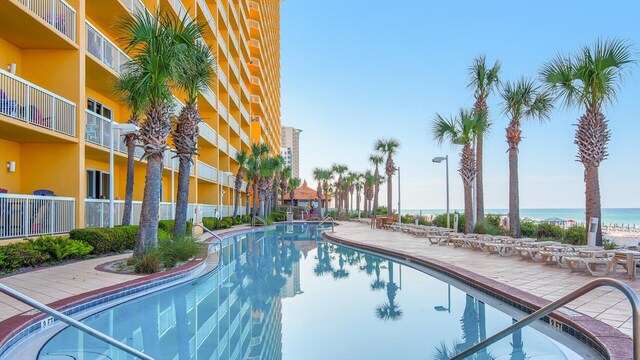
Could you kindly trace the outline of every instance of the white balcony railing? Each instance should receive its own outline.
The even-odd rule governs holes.
[[[229,66],[232,71],[239,80],[240,77],[239,70],[234,59],[231,56],[229,59]]]
[[[209,7],[205,0],[197,0],[199,6],[203,14],[205,19],[215,34],[215,30],[217,30],[216,24],[213,16],[210,11]]]
[[[250,82],[255,85],[261,85],[261,83],[260,78],[255,76],[251,76],[250,78]]]
[[[68,38],[75,42],[76,36],[76,29],[75,25],[76,17],[76,10],[63,0],[19,0],[19,2],[23,4],[39,17],[54,27]]]
[[[232,100],[233,100],[237,107],[240,103],[239,98],[236,91],[230,86],[228,90],[229,90],[229,95]]]
[[[241,117],[249,121],[250,117],[250,116],[244,105],[241,102],[239,106],[240,109]]]
[[[225,74],[225,73],[219,65],[218,64],[218,68],[217,75],[219,79],[219,80],[225,87],[226,89],[228,82],[228,80]]]
[[[218,30],[217,35],[217,39],[223,54],[225,54],[225,56],[228,56],[228,48],[223,36],[222,35]]]
[[[230,28],[229,35],[229,37],[237,50],[240,51],[239,45],[237,37],[234,32],[232,28]],[[233,7],[233,5],[229,5],[232,7]]]
[[[87,51],[105,65],[119,74],[121,74],[123,69],[123,65],[130,59],[127,55],[108,39],[98,30],[91,24],[87,20],[86,24],[87,34]]]
[[[217,109],[217,105],[218,101],[216,96],[212,89],[209,87],[205,88],[207,89],[201,90],[201,92],[204,97],[211,105],[214,109]]]
[[[254,28],[259,31],[260,30],[260,26],[258,21],[253,20],[249,20],[248,22],[250,29],[253,28]]]
[[[251,101],[255,103],[262,104],[262,102],[260,96],[256,95],[251,95]]]
[[[250,39],[249,41],[249,45],[257,48],[260,49],[260,44],[259,40],[255,39]]]
[[[260,9],[259,4],[257,2],[253,1],[249,1],[249,8],[252,10],[257,10],[259,11]]]
[[[238,123],[232,115],[230,113],[229,118],[229,124],[232,129],[237,133],[239,134],[240,130],[239,124]]]
[[[177,158],[174,158],[174,153],[170,151],[165,151],[163,159],[163,166],[168,168],[171,169],[177,170],[178,168],[178,162]]]
[[[199,132],[202,137],[214,146],[217,145],[217,139],[218,137],[216,132],[212,127],[207,124],[203,122],[198,123],[199,128]]]
[[[219,101],[218,104],[218,111],[220,115],[226,121],[228,121],[228,111],[226,107]]]
[[[0,114],[6,115],[31,124],[49,129],[66,135],[75,136],[76,132],[75,123],[75,109],[76,107],[74,103],[17,76],[0,69],[0,110]]]
[[[148,11],[144,4],[139,0],[121,0],[124,4],[127,9],[132,13],[143,12]]]
[[[217,1],[218,8],[224,21],[224,22],[228,24],[228,20],[227,13],[224,7],[223,2],[224,1]],[[226,3],[225,1],[224,3]]]
[[[250,144],[249,138],[247,134],[243,131],[245,130],[241,130],[240,135],[241,139],[246,146],[249,146]]]
[[[219,136],[218,139],[218,145],[219,149],[228,154],[228,144],[226,140],[221,136]]]
[[[66,233],[75,228],[75,199],[66,197],[13,194],[0,193],[0,239],[9,238],[20,238],[50,234]]]
[[[242,181],[241,190],[242,192],[243,190],[243,192],[247,190],[247,183],[246,181]]]
[[[229,154],[232,159],[236,159],[238,154],[238,151],[231,145],[229,145]]]
[[[85,199],[85,227],[89,228],[104,227],[109,225],[109,199]],[[122,220],[124,208],[124,200],[114,200],[114,225],[118,226],[122,224]],[[170,220],[173,218],[172,209],[172,204],[168,202],[161,202],[159,206],[159,220]],[[132,201],[132,225],[139,225],[142,201]]]
[[[218,172],[216,168],[205,163],[199,160],[198,161],[198,176],[201,178],[206,179],[212,181],[217,181],[217,172]]]
[[[250,93],[247,87],[244,82],[245,81],[240,81],[240,84],[241,90],[246,98],[249,99],[251,94]]]
[[[192,19],[189,15],[187,10],[182,3],[181,0],[169,0],[169,2],[180,18],[182,18],[186,15],[188,19]]]
[[[85,110],[86,121],[85,124],[85,141],[102,146],[108,149],[110,145],[110,141],[112,120],[104,117],[89,110]],[[127,148],[124,142],[124,138],[121,130],[118,129],[114,134],[114,150],[123,153],[127,153]],[[143,155],[144,151],[141,147],[136,147],[134,151],[134,156],[139,158]]]

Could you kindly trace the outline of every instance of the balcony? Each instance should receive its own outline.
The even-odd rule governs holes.
[[[228,154],[228,144],[226,140],[221,136],[219,134],[218,141],[218,145],[219,149],[223,151],[226,154]]]
[[[259,19],[260,15],[260,7],[258,3],[254,1],[249,1],[249,4],[250,18],[255,19]]]
[[[125,6],[129,12],[130,11],[133,14],[137,12],[143,12],[148,11],[144,4],[139,0],[120,0]]]
[[[241,102],[240,104],[240,108],[241,118],[246,120],[248,122],[250,118],[250,116],[244,105]]]
[[[237,106],[239,106],[240,103],[239,98],[236,92],[233,88],[234,87],[229,87],[229,96],[233,101],[236,105]]]
[[[215,130],[210,126],[203,122],[198,123],[199,131],[200,136],[212,145],[215,146],[217,145],[217,134]]]
[[[235,182],[235,178],[233,175],[229,175],[224,171],[220,170],[219,179],[220,177],[220,183],[221,185],[230,186]]]
[[[260,37],[261,33],[260,28],[260,24],[258,21],[254,20],[249,20],[248,22],[250,30],[250,36],[255,37]]]
[[[240,135],[241,139],[246,146],[250,146],[250,141],[248,136],[243,129],[242,131],[241,129]]]
[[[64,1],[60,0],[18,0],[16,1],[0,1],[0,14],[2,14],[2,21],[0,21],[0,37],[17,45],[22,48],[51,49],[75,49],[76,31],[76,10]]]
[[[217,1],[217,6],[224,21],[224,23],[228,25],[229,23],[227,13],[225,9],[224,8],[223,1],[219,1],[221,0]],[[225,2],[226,4],[226,1]]]
[[[238,150],[237,152],[236,148],[231,145],[229,145],[229,154],[232,159],[236,159],[238,155]]]
[[[238,68],[233,58],[230,58],[229,61],[229,66],[233,73],[235,74],[236,78],[240,79],[239,69]]]
[[[183,18],[186,16],[190,21],[192,19],[191,18],[188,13],[187,9],[184,6],[180,0],[168,0],[171,6],[177,14],[181,20]]]
[[[87,34],[87,46],[86,50],[104,65],[118,74],[121,74],[123,70],[123,65],[131,59],[112,42],[108,39],[90,23],[87,20],[86,24]]]
[[[259,53],[260,49],[260,44],[259,40],[255,39],[250,39],[249,41],[249,45],[250,49],[255,50],[256,53]]]
[[[216,168],[205,163],[199,160],[197,161],[198,171],[198,176],[203,179],[209,180],[213,182],[217,181],[217,174],[218,172]]]
[[[110,138],[112,134],[111,127],[113,121],[89,110],[85,110],[86,121],[85,124],[85,140],[90,143],[104,147],[109,150],[110,144]],[[126,154],[127,152],[127,148],[124,142],[124,135],[120,129],[117,129],[114,134],[114,150]],[[140,158],[144,154],[144,150],[137,146],[134,151],[134,156]]]
[[[0,224],[0,239],[15,238],[22,238],[42,235],[66,233],[75,228],[75,198],[52,196],[42,196],[19,194],[12,194],[0,193],[0,207],[3,213],[3,220]]]
[[[230,113],[229,115],[229,124],[231,128],[232,129],[237,133],[239,133],[240,130],[238,122],[235,119]]]
[[[226,107],[219,101],[218,104],[218,111],[220,115],[224,120],[228,122],[228,112]]]
[[[217,106],[218,102],[216,95],[210,87],[207,87],[206,89],[199,91],[202,95],[207,101],[207,102],[212,109],[217,110]]]
[[[225,88],[228,88],[228,80],[225,74],[225,73],[220,66],[219,64],[217,74],[219,81]]]
[[[240,84],[241,90],[244,96],[248,99],[249,99],[251,94],[250,93],[247,87],[244,83],[244,81],[240,81]]]
[[[63,134],[75,137],[76,133],[76,124],[75,119],[76,105],[72,102],[6,71],[0,69],[0,91],[3,95],[0,99],[0,115],[8,116],[32,125],[48,129]]]
[[[213,16],[210,11],[209,7],[205,0],[197,0],[198,5],[201,10],[203,14],[205,19],[210,27],[211,30],[214,35],[217,31],[217,27]]]

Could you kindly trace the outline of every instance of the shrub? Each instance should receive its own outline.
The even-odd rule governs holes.
[[[279,222],[286,221],[286,213],[282,211],[274,211],[271,213],[271,217],[274,221]]]
[[[165,266],[165,267],[170,268],[174,267],[177,262],[186,261],[198,254],[199,248],[200,246],[192,236],[186,236],[170,240],[166,240],[160,241],[158,249],[160,258]]]
[[[235,222],[233,217],[229,216],[225,217],[224,216],[223,221],[224,221],[228,222],[230,225],[230,227],[234,225]]]
[[[27,241],[33,248],[39,251],[43,254],[47,254],[49,258],[55,261],[60,261],[69,258],[82,258],[84,257],[93,251],[93,247],[87,243],[63,237],[46,236],[42,236],[35,239]]]
[[[161,229],[165,232],[169,234],[173,234],[174,224],[175,226],[175,221],[173,220],[160,220],[159,223],[159,229]],[[193,223],[191,221],[187,221],[185,233],[189,236],[192,232]]]
[[[433,219],[432,224],[434,226],[442,227],[446,227],[446,214],[442,214],[438,215]],[[459,233],[464,231],[465,223],[465,219],[464,214],[459,214],[458,229]],[[450,226],[453,227],[454,225],[455,213],[450,213]]]
[[[207,229],[211,230],[215,230],[219,228],[219,222],[217,218],[211,217],[204,217],[202,220],[203,224]]]
[[[131,226],[126,227],[106,228],[97,228],[75,229],[70,232],[70,238],[75,240],[82,241],[92,246],[94,254],[100,254],[112,252],[120,252],[134,248],[137,232],[137,225],[135,234]]]
[[[521,235],[524,237],[535,237],[537,232],[537,225],[532,222],[528,221],[524,221],[526,222],[521,222]]]
[[[158,272],[160,269],[160,259],[157,252],[151,251],[146,253],[143,257],[136,262],[134,266],[134,272],[142,274],[150,274]]]
[[[251,223],[251,215],[243,215],[242,218],[243,223]]]
[[[0,270],[3,269],[5,269],[7,265],[7,256],[4,251],[4,247],[0,247]]]
[[[569,243],[575,245],[586,245],[586,228],[582,226],[571,226],[564,231],[564,242]]]
[[[237,215],[234,219],[234,225],[239,225],[243,224],[243,217],[239,215]]]
[[[222,219],[221,218],[220,224],[221,225],[219,225],[221,229],[225,229],[230,228],[233,224],[233,220],[230,218],[226,217]]]
[[[23,267],[30,267],[38,265],[47,261],[51,258],[48,253],[44,253],[35,247],[29,242],[25,242],[21,243],[16,243],[8,245],[3,249],[6,257],[6,264],[8,269],[17,269]]]
[[[564,236],[564,232],[562,228],[550,223],[542,223],[537,226],[536,237],[541,240],[546,239],[563,240]]]

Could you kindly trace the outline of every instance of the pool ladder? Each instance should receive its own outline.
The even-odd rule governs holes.
[[[255,225],[256,220],[258,220],[264,224],[265,226],[268,225],[267,221],[261,217],[256,215],[257,216],[252,217],[252,226],[256,226]]]
[[[327,216],[317,225],[316,229],[320,229],[318,228],[323,224],[331,222],[332,230],[332,232],[336,232],[334,230],[335,221],[331,216]]]
[[[0,284],[0,292],[5,294],[34,308],[66,324],[107,343],[139,359],[148,360],[154,360],[152,357],[121,342],[60,312],[53,309],[17,291],[3,284]]]
[[[550,303],[499,332],[451,358],[453,360],[459,360],[467,358],[483,349],[484,349],[505,337],[549,314],[557,309],[586,294],[597,288],[605,286],[612,287],[622,292],[631,303],[632,311],[632,321],[633,331],[632,335],[633,345],[633,359],[640,360],[640,321],[640,303],[637,295],[631,287],[624,283],[618,280],[609,278],[600,278],[592,281],[575,290],[559,299]]]

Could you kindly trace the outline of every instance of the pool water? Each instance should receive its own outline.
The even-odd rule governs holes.
[[[380,257],[317,240],[314,224],[280,226],[275,230],[237,235],[224,240],[221,253],[222,263],[218,270],[194,281],[124,303],[86,318],[83,322],[158,359],[445,359],[512,323],[515,310],[492,300],[493,307],[443,281],[417,270]],[[562,344],[528,327],[493,345],[473,359],[580,359],[586,352],[572,342],[565,339]],[[49,340],[40,352],[39,359],[131,359],[128,355],[72,328],[66,328]]]

